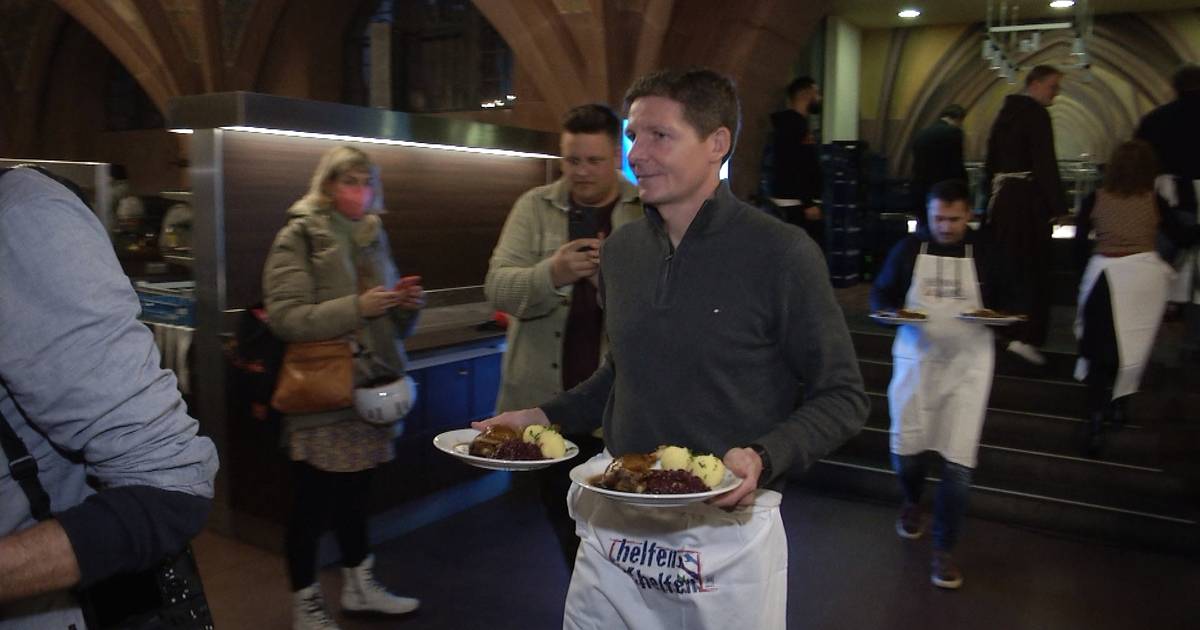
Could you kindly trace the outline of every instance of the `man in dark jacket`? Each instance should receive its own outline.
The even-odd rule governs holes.
[[[1173,77],[1173,83],[1177,96],[1175,100],[1153,110],[1143,118],[1135,136],[1150,143],[1158,158],[1162,174],[1169,175],[1174,186],[1172,208],[1186,225],[1200,221],[1200,137],[1200,65],[1186,64],[1177,70]],[[1187,352],[1194,358],[1200,358],[1200,248],[1193,247],[1183,251],[1175,262],[1178,274],[1170,299],[1183,303],[1188,324]]]
[[[961,128],[965,117],[965,110],[961,105],[951,104],[944,109],[936,122],[919,132],[913,141],[913,168],[912,189],[913,211],[917,216],[919,225],[925,225],[927,220],[926,204],[930,187],[935,183],[950,179],[968,181],[963,158],[964,148],[964,134]]]
[[[1062,73],[1052,66],[1040,65],[1032,68],[1026,78],[1024,91],[1007,97],[991,128],[985,166],[990,182],[991,199],[986,223],[1000,247],[1019,264],[1014,266],[1029,295],[1030,312],[1027,324],[1013,328],[1014,340],[1008,344],[1008,350],[1035,364],[1044,364],[1045,360],[1037,348],[1045,344],[1048,330],[1051,292],[1049,268],[1051,249],[1052,220],[1066,212],[1055,152],[1052,124],[1047,108],[1059,93]]]
[[[820,205],[823,181],[819,156],[819,144],[814,135],[809,115],[821,113],[822,96],[819,87],[811,77],[798,77],[787,86],[788,108],[771,115],[772,129],[770,144],[773,167],[770,179],[770,200],[780,211],[781,216],[788,222],[801,227],[824,249],[824,223]]]

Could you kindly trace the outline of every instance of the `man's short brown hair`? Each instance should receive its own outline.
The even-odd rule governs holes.
[[[1048,65],[1035,65],[1030,71],[1026,77],[1025,82],[1026,87],[1037,81],[1041,81],[1053,76],[1062,76],[1063,72],[1054,66]]]
[[[731,135],[729,152],[723,158],[727,160],[732,155],[740,130],[740,106],[734,82],[726,76],[707,68],[692,68],[688,69],[668,69],[646,75],[635,81],[625,94],[624,105],[626,113],[636,99],[649,96],[665,97],[680,103],[683,108],[683,117],[697,132],[701,138],[707,138],[720,127],[727,127]]]
[[[562,118],[562,130],[567,133],[578,134],[597,134],[602,133],[608,135],[617,146],[621,146],[621,121],[614,111],[605,104],[593,103],[578,106],[571,109]]]

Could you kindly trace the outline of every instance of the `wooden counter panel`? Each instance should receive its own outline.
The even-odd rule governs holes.
[[[387,212],[383,217],[393,252],[402,273],[423,275],[427,289],[483,284],[488,261],[511,205],[525,191],[546,181],[546,159],[510,157],[425,148],[312,139],[230,131],[223,135],[223,162],[228,309],[242,307],[260,300],[261,270],[274,235],[285,222],[287,209],[307,191],[310,178],[322,154],[332,146],[347,143],[363,150],[380,166]]]

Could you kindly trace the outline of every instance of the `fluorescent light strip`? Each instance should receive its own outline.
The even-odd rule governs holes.
[[[167,130],[172,133],[183,134],[193,134],[195,130],[187,128],[174,128]]]
[[[377,138],[273,129],[248,126],[229,126],[221,128],[226,130],[273,135],[376,144],[422,148],[513,157],[553,159],[559,159],[556,155],[488,148],[469,147]]]

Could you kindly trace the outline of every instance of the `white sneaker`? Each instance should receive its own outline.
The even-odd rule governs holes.
[[[293,630],[338,630],[338,627],[325,605],[319,583],[315,583],[311,585],[293,593],[293,599],[292,626]]]
[[[341,599],[343,610],[359,612],[376,612],[386,614],[403,614],[416,610],[420,604],[418,599],[399,596],[392,594],[374,578],[372,571],[374,556],[370,555],[357,567],[342,569],[344,584]]]
[[[1046,364],[1046,359],[1037,348],[1029,344],[1019,341],[1013,340],[1007,345],[1007,350],[1017,355],[1031,363],[1040,366]]]

